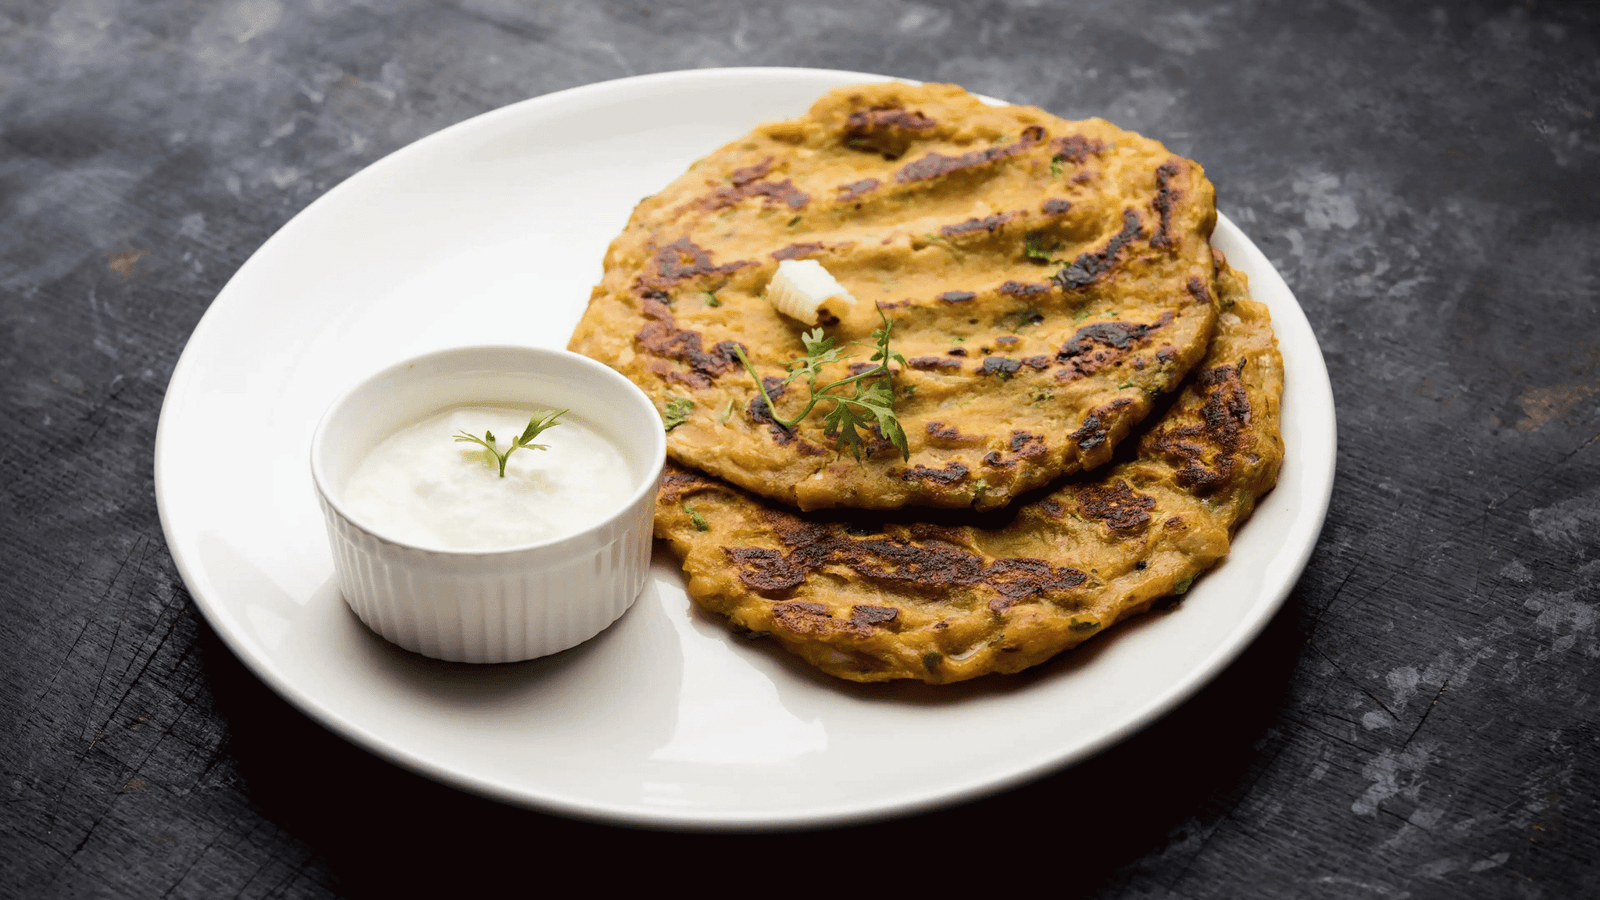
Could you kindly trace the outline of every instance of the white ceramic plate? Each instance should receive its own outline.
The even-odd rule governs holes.
[[[1279,483],[1242,530],[1231,557],[1170,613],[1147,616],[1028,674],[945,687],[846,684],[816,673],[768,644],[737,638],[693,609],[674,564],[659,550],[643,597],[617,625],[581,647],[528,663],[478,668],[430,661],[396,649],[368,631],[340,599],[307,467],[314,423],[338,392],[393,360],[448,346],[510,341],[563,348],[601,271],[602,254],[637,200],[669,183],[691,162],[763,121],[800,114],[826,89],[880,76],[798,69],[734,69],[669,73],[597,84],[526,101],[464,122],[390,155],[337,187],[288,223],[239,270],[203,317],[172,375],[157,434],[154,483],[167,542],[195,602],[234,652],[271,687],[310,716],[361,746],[430,777],[510,802],[600,820],[683,828],[786,827],[855,821],[911,812],[999,790],[1074,762],[1135,731],[1192,694],[1239,653],[1275,613],[1304,567],[1324,519],[1334,466],[1334,413],[1326,369],[1304,314],[1268,261],[1230,221],[1221,218],[1215,240],[1271,310],[1288,367],[1283,427],[1288,456]]]

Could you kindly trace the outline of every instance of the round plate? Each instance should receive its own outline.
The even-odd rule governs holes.
[[[512,342],[563,348],[601,272],[602,255],[638,200],[670,182],[695,160],[764,121],[798,115],[829,88],[882,76],[800,69],[728,69],[669,73],[607,82],[540,97],[471,119],[394,153],[327,193],[282,228],[235,274],[198,325],[172,375],[157,432],[155,486],[166,539],[189,590],[207,619],[244,663],[285,699],[347,739],[425,775],[505,801],[592,819],[679,828],[786,827],[857,821],[920,810],[1001,789],[1083,758],[1152,721],[1210,680],[1260,632],[1302,572],[1325,517],[1334,467],[1334,415],[1326,368],[1303,312],[1269,262],[1231,222],[1220,217],[1214,242],[1250,279],[1253,295],[1271,308],[1287,368],[1283,431],[1288,455],[1278,483],[1240,532],[1231,557],[1169,613],[1146,616],[1028,673],[935,688],[919,684],[854,685],[818,673],[772,646],[737,637],[692,607],[675,564],[659,550],[644,595],[618,624],[581,647],[528,663],[481,667],[436,662],[399,650],[368,631],[341,601],[309,473],[308,448],[317,418],[340,390],[397,359],[453,345]]]

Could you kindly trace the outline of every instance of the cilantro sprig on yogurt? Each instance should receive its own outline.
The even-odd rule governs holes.
[[[543,431],[560,424],[556,420],[568,410],[563,410],[547,414],[542,419],[539,413],[535,413],[521,435],[513,439],[510,447],[503,454],[497,449],[497,440],[492,431],[486,429],[483,439],[463,430],[454,436],[454,441],[476,443],[484,447],[497,459],[499,467],[499,477],[504,478],[508,458],[515,450],[523,448],[545,450],[549,449],[548,445],[531,443]]]

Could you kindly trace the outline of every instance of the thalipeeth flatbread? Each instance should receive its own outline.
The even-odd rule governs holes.
[[[1103,465],[1116,446],[1203,355],[1216,321],[1216,272],[1208,243],[1215,221],[1212,186],[1198,164],[1100,120],[1066,121],[1029,106],[990,107],[955,86],[888,83],[833,90],[798,119],[765,125],[694,164],[687,174],[639,205],[605,257],[605,273],[569,346],[619,369],[673,414],[668,446],[670,457],[802,510],[835,507],[890,509],[911,505],[990,510],[1062,475]],[[808,398],[803,384],[780,385],[786,363],[803,355],[802,325],[779,314],[763,296],[780,260],[816,259],[858,299],[828,330],[841,346],[857,345],[859,356],[828,367],[827,382],[866,364],[881,310],[892,323],[891,348],[907,360],[893,366],[896,413],[908,439],[908,460],[881,433],[867,434],[865,459],[841,452],[823,427],[828,401],[793,430],[778,426],[734,350],[741,346],[772,391],[779,416],[791,416]]]
[[[1275,482],[1283,454],[1279,423],[1283,368],[1265,307],[1247,298],[1243,277],[1226,270],[1220,283],[1224,309],[1210,352],[1170,406],[1138,438],[1136,451],[1099,472],[1067,482],[1018,506],[1009,521],[991,528],[915,521],[893,514],[840,517],[796,514],[691,469],[671,465],[659,496],[655,529],[684,565],[690,597],[740,631],[770,637],[830,674],[860,682],[908,678],[943,684],[1036,665],[1186,587],[1227,554],[1233,532]]]

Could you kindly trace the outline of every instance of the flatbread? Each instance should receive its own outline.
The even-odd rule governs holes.
[[[1225,309],[1208,355],[1172,403],[1138,438],[1136,451],[1101,471],[1071,479],[1016,506],[1007,520],[984,527],[959,523],[972,514],[917,520],[900,514],[804,515],[760,500],[719,480],[680,466],[670,466],[659,495],[654,531],[683,563],[689,596],[738,631],[768,637],[830,674],[856,681],[912,679],[941,684],[1034,666],[1177,593],[1227,554],[1232,533],[1274,484],[1284,452],[1279,429],[1283,368],[1266,307],[1247,298],[1243,276],[1225,270],[1221,285]]]
[[[1062,475],[1097,467],[1204,354],[1216,318],[1215,269],[1208,243],[1215,221],[1214,190],[1197,163],[1172,155],[1161,144],[1097,120],[1073,122],[1027,106],[990,107],[956,86],[888,83],[835,89],[798,119],[765,125],[698,162],[662,192],[641,202],[605,257],[605,271],[569,346],[624,372],[670,413],[669,456],[771,499],[809,509],[840,507],[891,509],[912,505],[990,510]],[[827,400],[794,429],[778,426],[734,350],[741,347],[772,391],[779,416],[792,416],[810,396],[802,383],[781,385],[787,363],[803,355],[805,326],[778,313],[763,296],[781,259],[816,259],[858,299],[827,331],[859,356],[828,367],[823,384],[867,365],[880,310],[891,321],[890,344],[908,363],[892,366],[896,413],[908,439],[908,460],[880,433],[866,433],[866,452],[859,462],[823,431]]]

